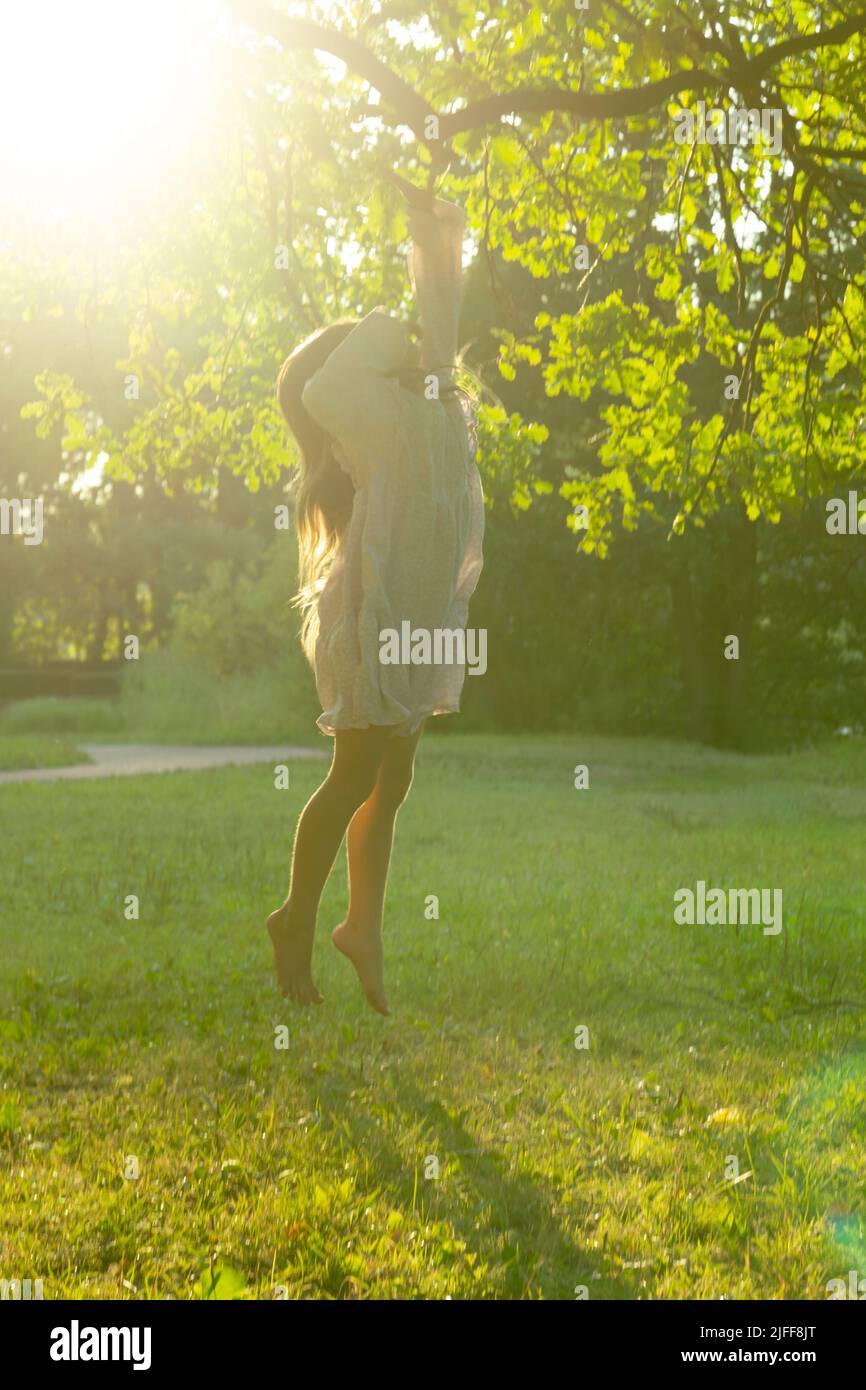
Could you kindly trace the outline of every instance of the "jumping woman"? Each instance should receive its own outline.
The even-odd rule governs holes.
[[[370,1005],[386,1014],[381,927],[396,816],[412,784],[416,748],[427,717],[458,710],[465,670],[461,665],[380,664],[380,634],[385,630],[463,629],[482,566],[484,503],[474,452],[471,407],[454,380],[461,290],[464,217],[462,210],[390,174],[409,204],[412,244],[408,262],[421,332],[378,307],[360,321],[339,322],[320,330],[295,350],[280,370],[276,395],[301,453],[296,504],[304,648],[313,667],[323,711],[317,726],[335,739],[330,772],[303,810],[297,825],[288,898],[267,920],[282,993],[303,1004],[322,1002],[310,970],[319,899],[346,833],[350,895],[346,919],[331,933],[334,944],[353,964]]]

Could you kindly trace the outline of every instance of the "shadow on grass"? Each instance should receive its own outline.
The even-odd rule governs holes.
[[[376,1106],[358,1088],[332,1079],[326,1097],[313,1075],[297,1078],[305,1085],[311,1107],[327,1101],[330,1134],[369,1164],[369,1184],[387,1191],[390,1203],[404,1213],[409,1228],[421,1221],[446,1226],[465,1253],[476,1256],[475,1267],[489,1271],[478,1279],[478,1297],[574,1299],[576,1284],[589,1284],[591,1265],[597,1263],[553,1214],[561,1198],[553,1183],[531,1170],[524,1144],[493,1144],[474,1135],[446,1103],[432,1097],[409,1075],[395,1066],[389,1070],[389,1095]],[[439,1177],[425,1176],[425,1167],[432,1158],[438,1159]],[[387,1105],[387,1129],[383,1131],[374,1115]],[[436,1258],[435,1236],[431,1244],[431,1260]],[[631,1292],[619,1287],[619,1297],[629,1297]],[[602,1293],[602,1285],[594,1285],[591,1294]],[[346,1289],[330,1288],[338,1297]],[[609,1288],[604,1296],[618,1296]]]

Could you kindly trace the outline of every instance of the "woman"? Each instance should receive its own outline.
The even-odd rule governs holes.
[[[473,452],[471,410],[453,380],[462,280],[463,212],[391,175],[410,205],[410,273],[420,319],[420,350],[408,325],[379,308],[357,323],[337,323],[314,334],[285,361],[278,378],[277,396],[301,452],[301,472],[296,507],[304,620],[303,638],[324,710],[317,725],[334,739],[333,763],[325,780],[304,808],[297,827],[288,897],[268,920],[281,992],[304,1004],[322,1002],[310,972],[319,897],[347,832],[350,899],[346,918],[331,934],[335,946],[352,961],[370,1005],[387,1014],[383,975],[382,920],[396,815],[412,783],[415,751],[427,717],[458,710],[465,667],[380,663],[381,635],[409,621],[410,631],[465,628],[469,602],[482,568],[483,496]]]

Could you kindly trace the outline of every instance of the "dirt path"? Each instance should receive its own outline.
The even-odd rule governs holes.
[[[0,784],[12,782],[43,782],[63,780],[87,780],[100,778],[195,770],[261,763],[287,763],[301,759],[321,759],[327,756],[327,749],[267,746],[176,746],[78,743],[78,747],[92,759],[91,763],[56,768],[30,769],[0,772]]]

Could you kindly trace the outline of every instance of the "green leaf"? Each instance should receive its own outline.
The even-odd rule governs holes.
[[[213,1271],[209,1268],[202,1273],[198,1285],[198,1296],[205,1300],[227,1301],[237,1299],[243,1292],[246,1282],[244,1276],[238,1271],[222,1264],[214,1266]]]

